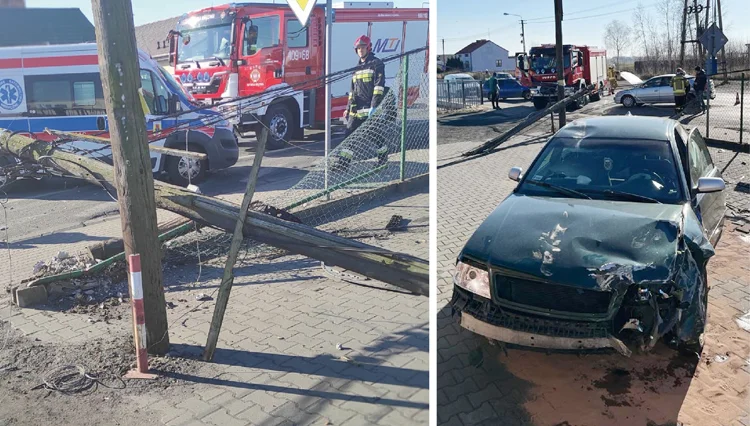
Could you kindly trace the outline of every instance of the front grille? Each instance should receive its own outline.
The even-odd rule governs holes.
[[[473,295],[455,285],[451,306],[458,311],[468,313],[479,320],[489,324],[518,331],[547,336],[582,339],[591,338],[607,338],[610,334],[610,321],[580,321],[544,318],[526,314],[521,314],[499,307],[490,301]]]
[[[557,86],[541,86],[539,92],[544,95],[548,95],[553,96],[557,94]]]
[[[513,278],[497,274],[494,277],[494,284],[495,294],[498,298],[522,305],[544,309],[575,313],[603,314],[608,312],[611,297],[612,293],[608,292],[589,290],[562,285],[550,284],[529,280]]]

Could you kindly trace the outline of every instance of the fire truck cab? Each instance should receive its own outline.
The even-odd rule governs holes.
[[[579,90],[589,90],[588,94],[572,107],[581,107],[590,101],[597,101],[603,96],[608,85],[606,77],[606,50],[588,46],[563,45],[563,62],[562,66],[565,85],[565,97],[570,95]],[[532,99],[536,108],[540,110],[557,101],[557,72],[560,66],[557,62],[555,44],[547,44],[531,48],[528,54],[517,54],[517,71],[521,76],[522,84],[532,87]]]
[[[301,137],[303,128],[323,124],[325,103],[325,7],[315,6],[307,25],[303,27],[287,5],[260,3],[238,3],[202,9],[183,16],[172,34],[172,62],[177,78],[197,100],[210,105],[221,103],[220,109],[235,126],[238,132],[254,131],[259,141],[264,139],[269,150],[284,147],[289,140]],[[333,73],[355,67],[358,59],[353,48],[353,42],[360,35],[368,35],[373,41],[373,50],[381,59],[426,46],[428,41],[428,9],[394,9],[392,2],[345,2],[342,8],[334,10],[334,18],[331,63]],[[334,79],[332,86],[332,118],[340,118],[345,110],[350,86],[350,76]],[[386,86],[399,72],[399,60],[386,65]]]

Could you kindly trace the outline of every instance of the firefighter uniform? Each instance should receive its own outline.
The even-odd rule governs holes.
[[[609,93],[614,95],[614,92],[617,87],[617,79],[615,67],[611,66],[608,69],[607,73],[610,89]]]
[[[689,89],[688,83],[683,70],[679,69],[677,73],[672,79],[672,83],[673,93],[675,101],[675,109],[677,113],[682,113],[685,105],[687,93]]]
[[[353,74],[346,111],[346,137],[351,134],[370,117],[383,100],[386,91],[384,63],[371,52],[371,44],[368,37],[364,36],[359,38],[355,44],[355,48],[366,43],[369,47],[370,51],[364,58],[360,58],[358,65]],[[375,137],[370,139],[375,145],[379,165],[386,164],[389,150],[384,138]],[[354,158],[354,152],[350,149],[344,148],[339,151],[339,158],[337,166],[346,168]]]

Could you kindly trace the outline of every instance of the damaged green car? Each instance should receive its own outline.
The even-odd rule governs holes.
[[[546,144],[525,175],[519,168],[512,168],[508,177],[520,183],[477,229],[458,255],[451,306],[462,327],[490,339],[528,347],[575,351],[608,348],[629,356],[634,349],[649,351],[661,338],[673,348],[701,353],[707,306],[707,265],[721,236],[726,205],[723,180],[698,129],[690,131],[674,120],[631,116],[589,118],[575,121],[562,128]]]

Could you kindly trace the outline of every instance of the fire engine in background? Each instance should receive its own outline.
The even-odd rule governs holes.
[[[590,93],[579,100],[572,108],[584,106],[591,100],[596,102],[605,94],[609,84],[607,80],[607,65],[606,50],[588,46],[563,45],[563,69],[565,84],[565,95],[569,96],[583,88],[588,89]],[[528,55],[522,53],[517,55],[517,74],[522,84],[532,87],[532,99],[536,108],[540,110],[557,101],[557,74],[558,66],[556,58],[555,44],[546,44],[531,48]]]
[[[302,128],[321,125],[324,119],[325,101],[325,7],[315,6],[307,25],[303,27],[288,6],[264,3],[243,3],[206,8],[186,14],[178,23],[172,39],[172,59],[176,75],[197,100],[210,104],[269,91],[280,94],[264,96],[261,102],[243,110],[242,115],[233,119],[238,133],[254,130],[259,141],[265,139],[268,149],[281,148],[292,138],[302,138]],[[331,65],[332,73],[355,67],[358,58],[352,48],[353,40],[362,35],[367,35],[373,40],[373,52],[382,59],[426,46],[428,42],[428,9],[396,9],[391,2],[344,2],[334,13]],[[332,118],[341,118],[346,107],[351,80],[348,76],[332,83]],[[400,61],[391,61],[386,66],[386,86],[391,86],[400,68]],[[231,106],[223,111],[233,111]]]

